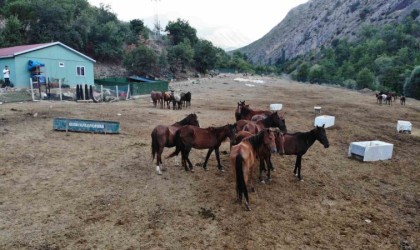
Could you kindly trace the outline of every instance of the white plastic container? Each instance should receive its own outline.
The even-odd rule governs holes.
[[[333,126],[335,123],[335,117],[333,116],[323,115],[315,117],[314,126],[321,126],[325,125],[325,129],[326,128]]]
[[[398,120],[397,125],[397,130],[400,134],[402,132],[411,133],[412,127],[412,126],[411,122],[408,121]]]
[[[270,104],[270,111],[278,111],[282,109],[282,104]]]
[[[352,142],[349,147],[348,154],[349,157],[353,156],[362,160],[363,161],[370,161],[387,160],[392,158],[393,148],[393,144],[388,143],[380,141],[374,140],[375,141],[370,141]]]

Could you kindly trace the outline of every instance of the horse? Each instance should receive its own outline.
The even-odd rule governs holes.
[[[292,134],[286,133],[276,138],[276,144],[278,149],[282,149],[278,152],[286,155],[297,155],[295,164],[294,173],[297,178],[302,181],[303,179],[301,175],[301,163],[302,157],[313,144],[317,139],[325,148],[329,148],[329,143],[325,129],[325,124],[321,127],[317,126],[313,129],[307,132],[297,132]]]
[[[184,126],[177,131],[175,135],[176,150],[170,155],[166,158],[169,158],[179,154],[180,151],[182,155],[182,162],[184,167],[186,171],[191,170],[189,171],[193,172],[193,166],[189,158],[189,154],[192,148],[199,149],[208,149],[208,150],[203,166],[204,169],[207,170],[207,163],[210,156],[214,149],[216,156],[218,164],[218,169],[223,172],[223,167],[220,162],[219,148],[222,142],[228,137],[233,142],[236,130],[234,124],[228,124],[220,127],[216,127],[200,128],[192,126]],[[188,167],[186,163],[188,163],[189,169]]]
[[[376,94],[377,103],[382,104],[382,94],[380,94],[376,93],[375,96]]]
[[[181,100],[184,104],[184,107],[188,107],[191,106],[191,92],[186,92],[188,93],[185,93],[183,97],[182,96]]]
[[[163,97],[164,107],[166,104],[167,109],[170,109],[170,102],[172,101],[171,98],[171,93],[169,92],[163,92]]]
[[[385,100],[385,104],[391,105],[392,103],[392,99],[393,99],[392,95],[388,93],[389,94],[386,94]]]
[[[181,94],[177,92],[171,91],[171,98],[173,106],[173,110],[178,109],[178,110],[182,109]]]
[[[153,102],[155,109],[157,106],[158,103],[163,109],[163,97],[162,92],[152,91],[151,94],[151,98]]]
[[[259,114],[263,114],[267,116],[273,113],[271,111],[259,110],[254,110],[250,108],[248,107],[250,106],[245,105],[240,109],[239,120],[251,120],[253,116]]]
[[[246,129],[246,131],[250,131],[251,133],[255,134],[260,130],[263,128],[274,127],[280,128],[279,129],[284,132],[287,132],[284,116],[285,113],[278,114],[277,111],[272,113],[266,118],[257,122],[255,122],[247,120],[241,120],[236,123],[236,130],[239,131]]]
[[[235,117],[236,121],[237,121],[241,120],[240,116],[241,112],[241,108],[245,106],[246,106],[245,103],[245,101],[240,101],[237,103],[237,107],[235,111]]]
[[[406,99],[406,97],[405,96],[401,96],[400,99],[400,103],[401,105],[405,105]]]
[[[275,137],[272,129],[262,129],[258,134],[248,137],[244,139],[238,144],[231,148],[230,156],[230,160],[234,177],[235,177],[236,183],[237,200],[242,204],[242,197],[245,196],[245,205],[248,211],[250,210],[248,193],[247,186],[249,180],[252,191],[256,191],[253,182],[254,163],[255,163],[258,150],[262,147],[268,148],[271,152],[275,153],[276,151]]]
[[[153,130],[151,134],[152,140],[151,148],[152,152],[152,161],[157,153],[156,162],[156,171],[158,175],[162,174],[161,172],[162,164],[161,155],[165,147],[175,147],[175,142],[174,140],[176,131],[180,128],[185,125],[190,125],[199,127],[199,123],[196,114],[190,114],[180,121],[173,124],[169,126],[161,125],[156,126]]]

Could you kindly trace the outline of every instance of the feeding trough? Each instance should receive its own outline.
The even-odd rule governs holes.
[[[91,120],[64,118],[54,118],[53,123],[53,130],[64,131],[83,132],[94,133],[115,134],[119,133],[120,126],[120,122],[108,121]]]
[[[400,133],[407,133],[411,134],[412,126],[411,122],[408,121],[398,120],[397,125],[397,131]]]
[[[319,106],[314,106],[314,114],[316,115],[321,113],[321,107]]]
[[[278,111],[282,109],[282,104],[270,104],[270,111]]]
[[[363,161],[370,161],[387,160],[392,158],[393,144],[388,143],[376,140],[372,141],[352,142],[349,147],[348,156],[350,157],[354,157]]]
[[[335,123],[335,118],[334,116],[322,115],[323,116],[318,116],[316,117],[314,122],[314,126],[321,126],[325,125],[325,129],[326,128],[333,126]]]

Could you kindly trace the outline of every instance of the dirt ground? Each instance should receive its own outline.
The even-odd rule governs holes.
[[[414,249],[420,247],[420,102],[409,98],[405,107],[398,103],[391,106],[377,104],[373,93],[361,93],[338,88],[297,83],[277,78],[259,77],[265,83],[239,82],[233,79],[241,76],[227,75],[208,79],[171,83],[171,87],[192,92],[192,108],[177,111],[154,108],[147,95],[134,100],[110,103],[40,102],[11,103],[0,105],[0,249],[319,249]],[[314,106],[322,106],[322,114],[335,116],[336,126],[327,129],[330,146],[327,150],[317,141],[303,157],[302,170],[304,181],[300,182],[293,176],[294,156],[273,156],[275,170],[271,184],[257,184],[257,192],[250,194],[252,212],[235,202],[235,187],[228,160],[229,142],[222,144],[221,160],[227,170],[224,174],[218,172],[214,154],[210,158],[208,172],[197,166],[194,173],[186,172],[171,159],[163,159],[168,170],[160,176],[155,174],[155,166],[151,158],[150,132],[158,124],[168,125],[180,120],[190,113],[197,113],[201,127],[220,126],[234,122],[234,111],[239,100],[245,100],[252,108],[267,109],[270,103],[282,103],[289,132],[308,131],[314,126]],[[51,128],[55,117],[120,121],[122,133],[115,135],[56,132]],[[346,157],[351,141],[380,140],[394,144],[392,160],[366,163]],[[399,134],[396,130],[397,120],[408,120],[414,125],[412,134]],[[190,156],[194,164],[203,162],[206,151],[193,149]],[[173,148],[164,150],[164,157],[173,152]]]

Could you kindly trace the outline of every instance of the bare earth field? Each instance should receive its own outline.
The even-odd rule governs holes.
[[[263,77],[264,84],[252,83],[254,88],[233,80],[237,76],[229,75],[210,79],[201,79],[198,85],[190,81],[174,83],[171,87],[192,91],[192,108],[177,111],[157,109],[153,107],[149,97],[144,96],[135,100],[112,103],[39,102],[0,104],[0,249],[334,249],[414,249],[420,246],[420,102],[409,98],[406,105],[378,105],[374,95],[325,86],[301,84],[276,78]],[[163,159],[168,170],[160,176],[155,174],[155,166],[151,158],[150,132],[158,124],[169,125],[184,118],[187,114],[195,112],[198,116],[201,127],[220,126],[234,122],[234,111],[239,100],[245,100],[254,109],[268,109],[269,103],[282,103],[286,114],[286,122],[289,132],[312,130],[314,118],[313,106],[322,106],[322,114],[336,116],[336,126],[327,129],[330,146],[327,150],[317,141],[303,158],[301,171],[305,181],[299,182],[293,175],[295,156],[273,156],[275,170],[271,184],[256,184],[257,191],[250,196],[252,212],[235,202],[235,184],[230,171],[228,156],[229,147],[228,142],[221,145],[221,159],[227,171],[218,173],[214,154],[210,157],[209,172],[196,165],[194,173],[186,172],[171,159]],[[112,135],[56,132],[52,130],[53,117],[112,120],[121,122],[121,135]],[[380,140],[394,144],[393,160],[364,163],[346,156],[351,141]],[[409,120],[413,125],[413,134],[399,134],[396,130],[397,120]],[[206,151],[192,149],[191,159],[194,164],[203,163]],[[164,150],[164,157],[175,149]]]

